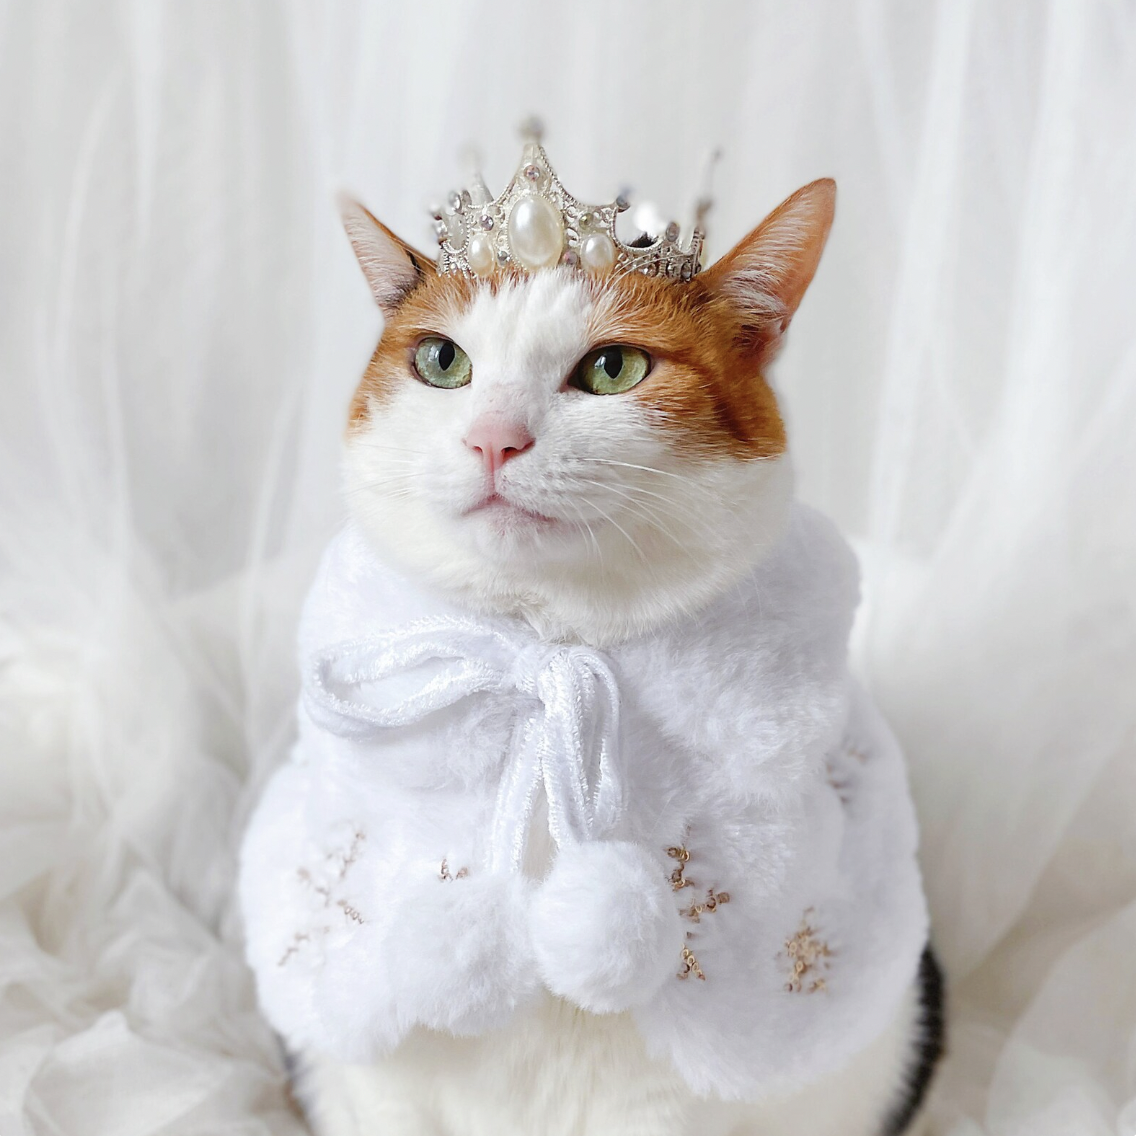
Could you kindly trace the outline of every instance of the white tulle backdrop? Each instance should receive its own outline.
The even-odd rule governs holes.
[[[831,173],[841,191],[830,249],[777,369],[805,497],[837,516],[864,554],[867,604],[856,635],[857,660],[907,745],[924,829],[923,861],[953,995],[953,1051],[935,1100],[938,1131],[956,1136],[1133,1136],[1136,1106],[1136,10],[1125,0],[750,3],[216,3],[0,1],[0,1132],[76,1136],[293,1133],[279,1061],[242,966],[231,892],[236,841],[255,786],[287,749],[295,680],[291,644],[297,604],[321,541],[337,522],[336,459],[346,401],[380,326],[335,220],[334,192],[348,186],[405,237],[430,245],[423,205],[464,176],[463,149],[478,144],[492,185],[512,170],[518,120],[538,111],[561,174],[583,196],[613,195],[625,183],[681,216],[696,192],[702,156],[723,144],[710,253],[721,253],[799,183]]]

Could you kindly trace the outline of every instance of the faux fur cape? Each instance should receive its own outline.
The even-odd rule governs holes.
[[[859,591],[854,557],[828,521],[798,506],[783,540],[749,577],[696,616],[604,651],[542,642],[526,622],[464,612],[386,568],[351,527],[331,543],[310,594],[300,632],[304,685],[294,757],[268,785],[244,842],[240,885],[248,948],[264,1011],[291,1047],[362,1062],[387,1051],[418,1026],[470,1035],[503,1025],[546,988],[592,1011],[633,1013],[649,1052],[668,1059],[696,1092],[752,1100],[831,1072],[881,1032],[913,979],[928,930],[916,855],[917,831],[898,745],[846,670],[846,642]]]

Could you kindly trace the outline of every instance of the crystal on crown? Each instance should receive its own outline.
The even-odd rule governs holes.
[[[540,142],[539,125],[528,124],[521,161],[511,181],[497,199],[492,198],[479,172],[469,187],[449,197],[447,210],[433,213],[439,248],[438,271],[485,278],[500,268],[515,266],[530,272],[561,264],[590,274],[637,273],[687,282],[699,271],[704,237],[702,222],[710,202],[701,200],[688,246],[680,245],[678,224],[670,223],[662,233],[640,237],[632,245],[622,242],[615,231],[616,217],[630,207],[625,195],[606,205],[585,204],[570,194],[555,173]]]

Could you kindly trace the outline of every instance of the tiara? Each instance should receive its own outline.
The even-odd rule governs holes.
[[[520,164],[503,193],[493,199],[479,171],[474,174],[469,187],[449,195],[447,210],[432,210],[439,247],[438,271],[483,277],[500,267],[515,265],[527,271],[563,265],[591,273],[638,273],[687,282],[698,272],[705,235],[702,223],[711,203],[706,195],[699,201],[689,245],[680,245],[678,224],[672,221],[661,234],[644,234],[630,245],[620,240],[615,229],[617,215],[631,208],[626,193],[605,205],[584,204],[565,189],[540,142],[540,125],[532,120],[522,128],[524,143]]]

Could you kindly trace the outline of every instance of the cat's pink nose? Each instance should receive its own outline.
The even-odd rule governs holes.
[[[495,478],[497,470],[509,459],[518,455],[532,446],[535,440],[525,427],[519,423],[496,416],[487,416],[476,419],[464,439],[465,446],[481,456],[491,479]]]

